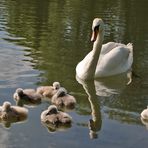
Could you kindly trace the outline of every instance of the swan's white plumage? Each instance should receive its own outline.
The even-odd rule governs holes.
[[[133,60],[133,56],[132,45],[130,43],[127,45],[122,44],[120,43],[110,42],[108,43],[103,45],[101,51],[97,65],[95,73],[95,77],[102,77],[114,75],[122,73],[127,71],[131,68]]]
[[[79,63],[78,64],[76,68],[76,73],[79,78],[84,79],[88,79],[91,77],[88,77],[88,73],[90,73],[90,74],[94,72],[94,78],[110,76],[126,72],[131,69],[131,68],[133,61],[133,47],[131,43],[127,44],[127,45],[119,43],[111,42],[107,43],[102,45],[103,37],[104,33],[103,24],[101,19],[96,18],[93,22],[94,28],[96,23],[96,27],[99,23],[101,30],[102,31],[99,30],[98,36],[93,46],[93,50],[88,53],[83,60]],[[92,62],[94,58],[95,61],[97,59],[98,61],[97,62]],[[94,64],[94,63],[96,64],[96,68]],[[89,68],[85,68],[89,66]],[[97,51],[100,50],[100,52]],[[97,58],[98,56],[98,60]]]

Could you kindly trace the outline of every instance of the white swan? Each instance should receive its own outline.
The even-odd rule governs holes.
[[[76,67],[76,71],[77,77],[79,77],[81,79],[86,80],[94,78],[105,77],[114,75],[126,72],[130,70],[133,62],[133,47],[131,43],[127,44],[127,45],[119,43],[111,42],[107,43],[102,45],[104,37],[104,25],[103,20],[99,18],[95,18],[92,25],[92,36],[91,41],[93,41],[94,42],[92,51],[88,53],[82,61],[78,63],[78,64]],[[130,77],[130,79],[129,83],[131,82],[131,75],[127,77]]]

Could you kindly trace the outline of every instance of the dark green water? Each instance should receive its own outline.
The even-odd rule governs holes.
[[[22,123],[14,123],[7,129],[2,123],[0,126],[0,147],[5,148],[38,148],[42,147],[55,148],[63,148],[67,147],[76,148],[82,147],[89,148],[91,147],[96,148],[146,148],[148,144],[148,131],[140,119],[140,113],[148,104],[148,67],[148,16],[148,2],[145,0],[138,1],[130,0],[116,0],[112,1],[108,0],[0,0],[0,104],[7,100],[14,104],[12,96],[16,88],[20,87],[25,88],[35,88],[41,85],[51,85],[53,81],[58,81],[70,92],[76,97],[77,101],[76,109],[69,112],[73,119],[72,127],[64,130],[51,133],[40,123],[40,115],[43,110],[47,108],[49,104],[45,102],[34,108],[29,108],[29,115],[27,120]],[[104,42],[113,41],[125,43],[132,42],[134,46],[134,58],[133,71],[141,78],[134,78],[133,83],[127,87],[120,77],[103,79],[95,81],[95,85],[91,82],[82,86],[77,81],[75,77],[75,68],[77,64],[92,48],[92,43],[90,42],[91,28],[92,21],[95,17],[99,17],[103,19],[105,23],[105,38]],[[92,140],[90,135],[91,131],[88,125],[90,119],[95,121],[94,135],[97,137]],[[97,91],[97,97],[95,94]]]

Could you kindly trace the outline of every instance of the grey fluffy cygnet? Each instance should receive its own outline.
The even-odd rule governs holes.
[[[15,121],[13,120],[17,121],[26,119],[28,114],[28,110],[26,108],[17,106],[12,106],[10,102],[6,101],[5,101],[1,107],[0,105],[0,118],[1,120],[12,121],[12,120]]]
[[[45,97],[50,98],[55,94],[60,87],[61,87],[59,82],[54,82],[52,86],[41,86],[37,88],[37,93],[40,94]]]
[[[58,111],[57,107],[54,105],[50,105],[47,110],[43,111],[41,114],[41,121],[48,124],[49,122],[49,124],[53,124],[57,126],[57,125],[61,124],[65,125],[63,124],[71,124],[72,120],[72,117],[66,113],[62,112],[63,111]]]
[[[42,96],[40,94],[36,93],[37,92],[33,89],[25,89],[20,88],[16,89],[16,90],[13,96],[13,97],[15,100],[15,101],[19,102],[17,101],[22,101],[27,104],[37,104],[41,103],[41,100]]]
[[[57,106],[61,107],[65,107],[69,109],[73,109],[75,107],[76,101],[75,97],[67,93],[67,90],[65,88],[61,87],[61,89],[60,87],[56,94],[52,97],[51,102]]]

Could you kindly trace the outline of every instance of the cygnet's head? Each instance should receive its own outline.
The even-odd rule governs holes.
[[[53,85],[54,89],[56,90],[60,88],[60,83],[58,82],[54,82]]]
[[[5,111],[6,112],[10,110],[11,104],[10,102],[6,101],[3,103],[2,110],[3,111]]]
[[[58,110],[56,106],[55,105],[51,105],[48,107],[48,111],[47,115],[56,114],[58,113]]]
[[[18,88],[17,90],[16,88],[16,92],[19,96],[23,95],[23,89],[22,88]]]
[[[60,87],[57,92],[57,94],[56,92],[57,97],[61,97],[65,96],[68,92],[67,91],[64,87]]]

